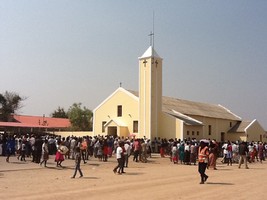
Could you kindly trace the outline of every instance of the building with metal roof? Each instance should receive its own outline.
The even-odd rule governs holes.
[[[139,137],[144,137],[152,139],[157,138],[172,138],[183,139],[188,138],[205,139],[216,139],[217,141],[234,140],[250,140],[259,141],[266,140],[264,130],[259,123],[255,121],[247,126],[243,132],[238,132],[245,123],[242,118],[235,114],[224,106],[220,105],[196,102],[177,98],[162,96],[162,59],[151,45],[139,59],[139,91],[127,90],[121,87],[116,90],[108,97],[103,101],[94,109],[93,132],[96,135],[101,134],[122,136],[126,137],[133,134]]]

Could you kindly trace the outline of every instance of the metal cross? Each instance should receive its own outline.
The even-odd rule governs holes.
[[[153,43],[154,32],[153,34],[152,30],[148,36],[150,37],[150,46],[154,46],[153,45],[152,41]]]

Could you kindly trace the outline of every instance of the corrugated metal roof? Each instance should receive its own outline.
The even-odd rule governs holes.
[[[14,115],[12,116],[15,122],[0,122],[0,126],[5,127],[31,127],[50,128],[65,128],[70,127],[71,123],[70,123],[69,119],[57,118],[46,117],[38,116]]]
[[[215,118],[233,120],[241,120],[241,118],[234,114],[229,110],[219,105],[204,103],[196,102],[174,98],[168,97],[163,97],[162,100],[162,107],[167,110],[173,110],[177,111],[186,115],[201,116]]]
[[[172,112],[172,110],[176,111],[185,115],[196,116],[202,116],[206,117],[223,119],[234,120],[241,120],[241,118],[233,113],[231,111],[220,105],[219,105],[204,103],[197,102],[175,98],[163,96],[162,99],[162,108],[163,112]],[[139,96],[138,92],[129,90],[127,90],[136,96],[138,97]]]
[[[22,123],[16,122],[0,122],[0,127],[17,127],[32,128],[45,128],[44,126],[33,124]]]
[[[203,123],[197,120],[182,114],[183,113],[181,113],[174,111],[163,110],[163,112],[164,112],[183,121],[185,121],[183,122],[187,125],[198,125],[202,126],[203,124]]]
[[[46,117],[40,116],[35,116],[17,115],[13,115],[13,118],[17,121],[21,123],[31,124],[36,125],[40,125],[48,127],[59,128],[69,127],[70,126],[70,122],[69,119],[59,118]]]

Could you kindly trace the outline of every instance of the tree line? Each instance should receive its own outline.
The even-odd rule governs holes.
[[[64,108],[63,108],[59,106],[57,109],[52,112],[50,116],[56,118],[66,118],[70,120],[71,125],[70,130],[75,131],[91,131],[93,122],[92,123],[93,115],[92,111],[84,106],[83,105],[83,108],[81,103],[73,103],[66,112]],[[24,97],[23,97],[18,94],[19,93],[6,91],[2,95],[0,92],[0,121],[5,122],[12,121],[11,116],[12,118],[12,114],[15,114],[23,107],[22,102],[28,98]]]

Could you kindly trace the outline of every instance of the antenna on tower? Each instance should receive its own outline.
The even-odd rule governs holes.
[[[153,19],[152,30],[148,36],[150,37],[150,46],[154,47],[154,9],[153,11]]]
[[[152,28],[153,34],[153,40],[152,47],[154,47],[154,9],[153,11],[153,28],[152,26],[153,30]]]

